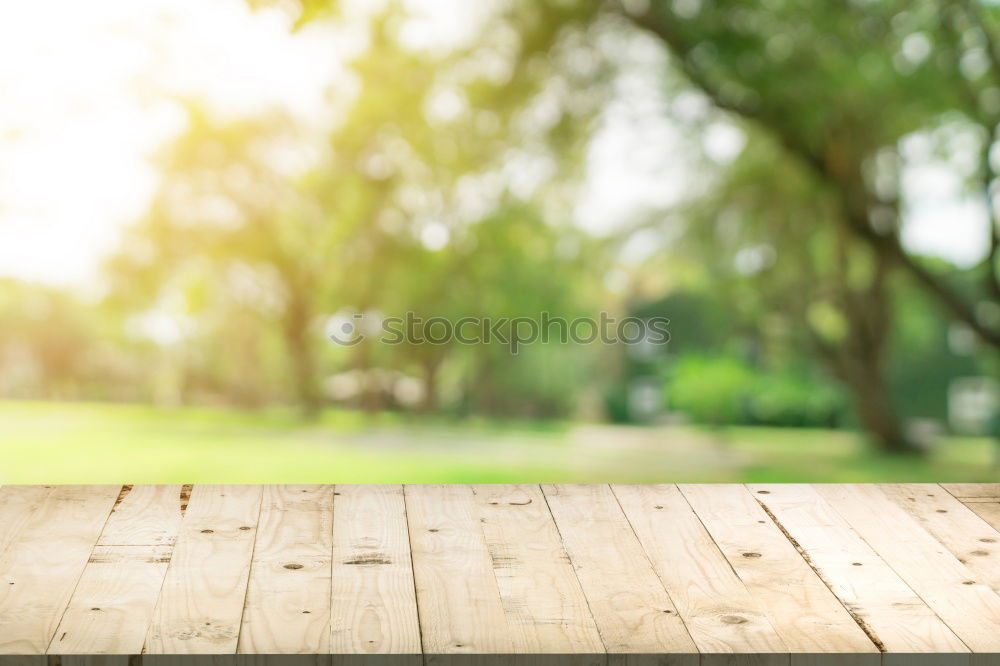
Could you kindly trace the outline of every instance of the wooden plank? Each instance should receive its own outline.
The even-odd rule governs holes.
[[[779,663],[780,658],[765,656],[769,653],[787,653],[789,649],[760,609],[675,485],[638,486],[630,485],[613,485],[613,490],[646,553],[701,653],[716,654],[745,653],[759,655],[763,663]],[[782,663],[789,663],[786,655]]]
[[[580,663],[602,664],[605,660],[603,643],[572,565],[564,549],[560,536],[538,485],[476,485],[471,488],[479,507],[479,517],[507,620],[517,652],[540,654],[579,653],[596,655],[589,662],[581,659]]]
[[[141,651],[172,552],[173,544],[181,523],[180,486],[150,486],[123,487],[48,649],[50,654],[78,655],[110,653],[137,654]]]
[[[1000,532],[1000,502],[977,502],[975,503],[968,503],[964,505],[972,511],[984,521]]]
[[[334,654],[370,654],[417,655],[411,662],[420,663],[420,633],[403,488],[399,485],[337,485],[334,505],[331,633],[330,648]]]
[[[0,489],[0,557],[4,554],[11,543],[16,541],[24,527],[30,523],[30,519],[52,491],[53,485],[2,485]],[[0,666],[46,666],[45,656],[19,655],[0,655]]]
[[[604,485],[546,485],[542,489],[566,550],[573,565],[609,655],[667,653],[671,664],[699,664],[697,648],[679,616],[676,607],[657,576],[609,487]],[[608,661],[622,662],[620,658],[612,658]]]
[[[147,485],[125,486],[109,520],[98,541],[98,546],[173,546],[176,541],[187,500],[181,485]]]
[[[936,485],[877,486],[534,486],[198,486],[191,495],[190,486],[60,487],[0,487],[0,666],[190,666],[325,666],[469,666],[642,665],[788,664],[798,666],[872,663],[874,643],[888,650],[882,663],[998,665],[1000,657],[990,640],[1000,640],[995,550],[1000,501],[977,495],[962,502]],[[779,645],[737,645],[731,636],[762,620]],[[707,644],[728,639],[727,653]]]
[[[196,485],[193,489],[146,641],[145,651],[150,654],[233,654],[236,650],[260,510],[262,492],[259,486]]]
[[[118,495],[120,486],[56,486],[52,492],[43,497],[41,503],[0,558],[0,654],[44,654]]]
[[[969,483],[946,483],[941,485],[944,489],[954,496],[959,499],[991,499],[1000,501],[1000,483],[981,483],[977,484]]]
[[[743,584],[736,584],[726,572],[709,590],[719,603],[725,603],[730,586],[738,599],[744,596],[743,585],[792,653],[858,653],[857,663],[879,664],[881,660],[878,649],[744,486],[730,483],[726,485],[682,485],[678,488],[701,522],[696,522],[669,488],[653,499],[664,506],[663,511],[672,511],[683,526],[683,533],[703,540],[702,525]],[[689,570],[691,551],[679,549],[679,555],[671,560],[680,571]],[[715,559],[714,550],[708,547],[708,556]]]
[[[413,485],[404,489],[413,563],[413,568],[423,647],[428,663],[437,663],[437,655],[511,654],[514,650],[514,643],[506,619],[483,534],[477,516],[478,512],[470,487],[454,485]]]
[[[53,486],[34,485],[24,486],[5,485],[0,487],[0,557],[5,553],[10,544],[16,541],[22,530],[29,523],[32,516],[44,502],[46,497],[52,493]]]
[[[939,616],[973,652],[1000,653],[1000,597],[928,533],[905,511],[894,503],[874,485],[832,484],[816,486],[818,492]]]
[[[1000,532],[936,484],[885,484],[878,486],[885,494],[908,513],[929,533],[975,574],[976,579],[989,586],[996,592],[1000,592]]]
[[[899,653],[901,659],[893,663],[904,663],[914,653],[967,653],[968,649],[954,633],[892,569],[811,486],[802,484],[753,484],[748,487],[785,533],[795,542],[814,569],[877,643],[889,653]]]
[[[330,632],[330,599],[334,487],[330,485],[265,485],[238,647],[239,653],[276,654],[307,654],[328,652]]]

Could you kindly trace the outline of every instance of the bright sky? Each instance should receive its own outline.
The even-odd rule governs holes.
[[[121,228],[141,215],[158,181],[148,158],[158,145],[181,130],[183,116],[172,97],[197,95],[218,112],[237,115],[279,104],[307,125],[319,129],[330,120],[329,91],[350,88],[341,65],[344,55],[359,47],[355,36],[316,24],[293,35],[288,30],[288,17],[275,10],[248,11],[244,0],[52,0],[0,4],[0,274],[58,284],[78,284],[93,280],[101,258],[114,247]],[[590,153],[588,193],[577,210],[581,225],[597,233],[606,232],[641,207],[674,201],[683,192],[684,154],[676,129],[656,117],[658,100],[635,105],[627,100],[648,89],[640,78],[623,82],[623,103],[611,109]],[[910,202],[905,240],[910,247],[967,264],[981,257],[985,247],[985,226],[982,206],[962,197],[960,182],[928,157],[924,165],[907,173],[906,193]],[[741,149],[742,135],[720,124],[704,137],[707,152],[724,162]],[[440,11],[410,32],[415,41],[439,30],[455,32],[449,22],[469,23],[468,11]]]
[[[114,247],[119,229],[142,213],[156,185],[156,174],[147,159],[162,142],[182,129],[183,114],[172,97],[193,95],[205,100],[219,113],[242,114],[279,103],[307,122],[324,117],[327,84],[336,79],[338,42],[322,30],[306,30],[290,36],[287,17],[276,11],[249,12],[243,0],[97,0],[93,2],[60,1],[0,3],[0,274],[57,283],[71,283],[92,278],[100,258]]]

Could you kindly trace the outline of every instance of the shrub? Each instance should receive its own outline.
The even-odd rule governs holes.
[[[685,413],[693,421],[712,425],[733,424],[753,424],[783,426],[808,426],[829,427],[836,424],[844,412],[844,399],[837,389],[803,374],[790,371],[773,371],[759,370],[731,356],[686,356],[677,360],[667,382],[667,402],[670,407]]]

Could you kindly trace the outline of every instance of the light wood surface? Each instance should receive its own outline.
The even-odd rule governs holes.
[[[458,485],[406,486],[405,493],[418,610],[420,619],[423,651],[429,655],[514,653],[514,645],[479,518],[471,487]]]
[[[957,498],[964,501],[971,499],[982,499],[1000,501],[1000,483],[985,483],[981,484],[959,483],[954,483],[950,484],[941,484],[944,489]]]
[[[836,484],[818,486],[819,492],[834,508],[931,608],[973,652],[1000,653],[1000,597],[899,506],[895,504],[876,486]]]
[[[58,654],[131,654],[141,652],[181,523],[180,495],[181,486],[124,486],[119,495],[53,638],[49,651]]]
[[[504,486],[473,486],[481,526],[516,653],[572,653],[599,654],[604,652],[602,641],[577,577],[567,555],[540,488],[536,485]]]
[[[985,522],[992,526],[996,530],[1000,531],[1000,501],[995,502],[985,502],[965,503],[965,506],[971,510]]]
[[[610,488],[602,485],[570,486],[545,485],[544,491],[567,552],[575,568],[609,654],[650,653],[668,653],[680,655],[696,655],[698,651],[674,604],[657,576]]]
[[[702,653],[788,653],[788,649],[715,543],[675,485],[655,486],[615,486],[614,490],[628,519],[699,649]]]
[[[44,500],[53,490],[52,486],[9,486],[0,486],[0,557],[6,552],[10,544],[16,541],[21,532],[38,508],[44,504]]]
[[[1000,664],[1000,484],[782,485],[751,485],[201,486],[0,486],[0,666],[350,666],[545,666],[680,666],[736,664],[820,666],[843,664]]]
[[[263,495],[239,639],[238,652],[254,654],[312,654],[329,652],[330,594],[332,554],[333,485],[295,486],[265,486]]]
[[[334,500],[332,605],[331,620],[331,651],[340,654],[376,654],[415,655],[421,653],[421,646],[405,503],[402,485],[338,485]]]
[[[262,488],[258,486],[223,486],[203,485],[192,488],[184,520],[169,565],[146,642],[145,652],[153,654],[231,654],[236,652],[261,504]]]
[[[733,570],[734,576],[745,582],[747,594],[767,618],[791,653],[867,653],[873,656],[866,663],[878,663],[878,650],[841,603],[804,559],[798,556],[794,546],[745,487],[740,485],[686,485],[679,488],[692,509],[685,514],[692,530],[698,530],[693,520],[695,513]],[[725,598],[726,590],[719,590],[720,597]],[[680,505],[678,511],[685,513]]]
[[[989,586],[996,592],[1000,592],[1000,532],[955,497],[932,484],[886,484],[879,487],[884,493],[916,519],[918,523],[973,573],[979,581]],[[989,506],[984,503],[978,503],[982,506]]]
[[[45,653],[110,513],[120,488],[111,486],[62,486],[41,497],[34,511],[0,557],[0,645],[0,654],[40,654]]]
[[[888,653],[965,653],[969,650],[956,635],[834,509],[812,486],[789,484],[749,485],[756,498],[795,543],[803,556],[852,614],[857,622],[877,645]]]

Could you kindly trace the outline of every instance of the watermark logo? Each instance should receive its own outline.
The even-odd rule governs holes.
[[[423,317],[409,311],[403,316],[384,317],[375,313],[342,313],[329,318],[325,334],[335,345],[352,347],[369,338],[388,345],[457,344],[467,345],[500,344],[508,347],[515,356],[523,346],[538,343],[628,345],[658,346],[670,342],[669,319],[665,317],[627,317],[618,319],[602,311],[597,318],[583,317],[568,319],[543,312],[536,317],[463,317],[455,319],[440,316]]]
[[[366,315],[359,313],[354,313],[349,315],[336,314],[328,320],[325,333],[328,339],[340,346],[355,346],[367,337],[363,331]]]

